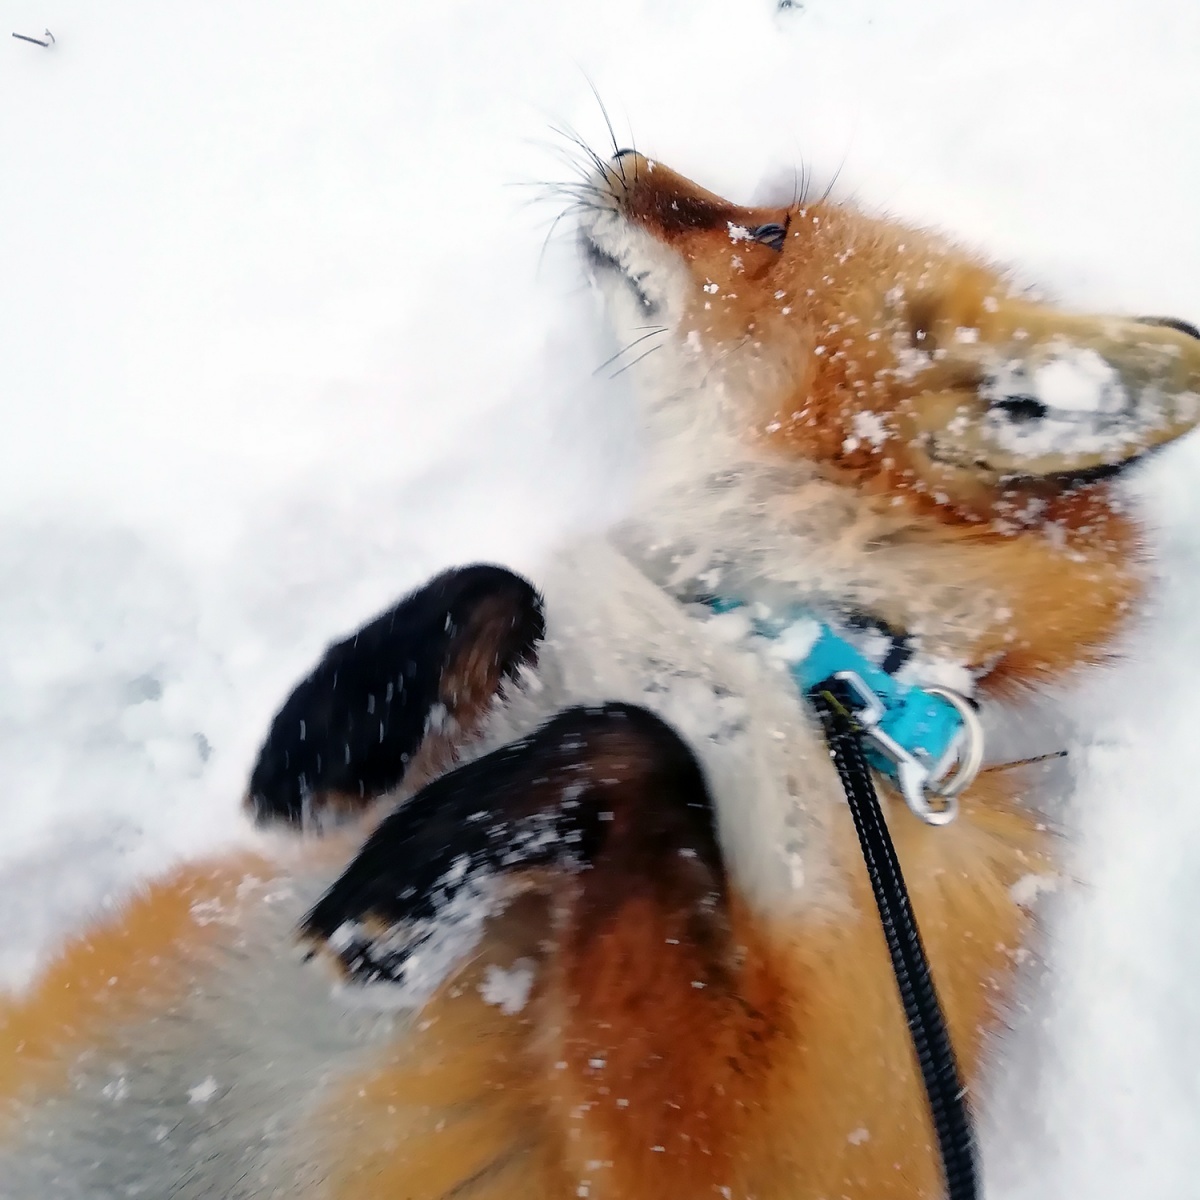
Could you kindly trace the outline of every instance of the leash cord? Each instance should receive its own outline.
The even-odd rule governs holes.
[[[924,1086],[941,1157],[947,1200],[976,1200],[979,1193],[975,1148],[970,1112],[944,1018],[895,850],[880,806],[862,743],[862,732],[853,715],[853,695],[843,682],[831,678],[811,691],[810,697],[822,722],[832,758],[845,791],[855,825],[888,948]]]

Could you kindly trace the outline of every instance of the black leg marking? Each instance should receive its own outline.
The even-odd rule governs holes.
[[[273,721],[251,776],[246,803],[259,823],[278,821],[299,825],[332,811],[353,812],[399,784],[420,750],[441,738],[448,746],[472,733],[500,688],[524,664],[533,662],[544,631],[541,597],[527,581],[501,567],[480,565],[447,571],[329,650],[315,669],[294,689]]]
[[[431,931],[442,909],[465,889],[504,874],[545,867],[604,876],[604,885],[593,887],[586,923],[604,922],[607,905],[619,903],[630,887],[651,884],[663,895],[702,895],[711,907],[724,897],[723,873],[710,794],[697,761],[681,738],[658,717],[634,705],[612,704],[565,710],[532,735],[458,768],[427,786],[383,822],[348,869],[304,920],[300,936],[318,948],[328,948],[354,980],[402,979],[407,958]]]

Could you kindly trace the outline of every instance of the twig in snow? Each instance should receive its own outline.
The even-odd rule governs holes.
[[[44,32],[44,37],[48,40],[43,40],[38,38],[13,32],[12,36],[17,39],[48,48],[55,43],[55,39],[52,33],[47,28]]]

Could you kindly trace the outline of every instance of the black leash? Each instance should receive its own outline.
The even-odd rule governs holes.
[[[924,1086],[941,1157],[947,1200],[977,1200],[979,1187],[972,1122],[958,1068],[907,891],[863,750],[862,730],[854,716],[855,696],[842,681],[831,677],[808,694],[820,718],[852,814],[886,940]]]

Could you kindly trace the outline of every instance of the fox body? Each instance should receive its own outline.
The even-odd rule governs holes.
[[[1121,505],[1112,476],[1200,419],[1200,340],[1181,321],[1069,315],[1030,300],[997,271],[933,237],[830,203],[747,209],[730,204],[642,155],[623,151],[588,178],[579,241],[624,342],[650,333],[655,350],[637,369],[648,455],[635,514],[607,537],[562,549],[533,586],[495,566],[449,571],[331,650],[276,716],[249,784],[247,810],[267,831],[255,855],[185,868],[151,885],[113,918],[78,936],[26,991],[0,1003],[0,1171],[6,1197],[184,1196],[734,1198],[936,1196],[939,1172],[920,1085],[852,827],[817,724],[787,670],[787,646],[755,637],[739,611],[713,616],[713,597],[906,642],[908,676],[989,698],[1050,680],[1107,654],[1143,587],[1139,529]],[[1029,884],[1055,869],[1042,825],[1021,803],[1019,772],[982,771],[947,828],[924,826],[890,797],[890,822],[962,1068],[974,1083],[1030,931]],[[302,945],[342,978],[338,991],[289,948],[297,921]]]

